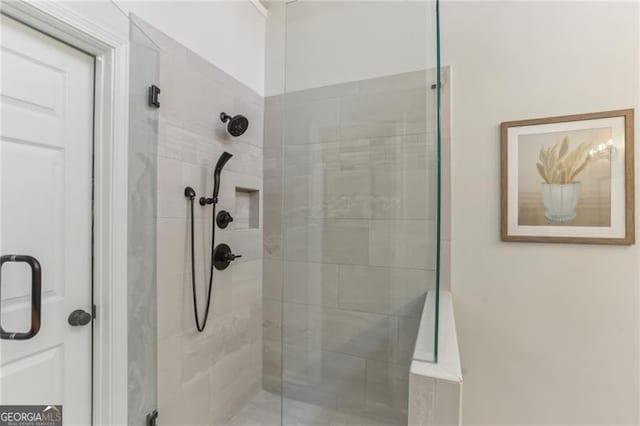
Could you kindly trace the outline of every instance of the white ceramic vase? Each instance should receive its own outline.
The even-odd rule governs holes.
[[[566,222],[572,220],[576,217],[576,208],[579,200],[580,192],[580,181],[567,184],[552,184],[542,183],[542,196],[544,205],[546,209],[545,217],[550,221],[555,222]]]

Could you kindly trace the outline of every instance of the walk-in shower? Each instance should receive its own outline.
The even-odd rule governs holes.
[[[280,416],[283,424],[407,424],[409,370],[427,292],[433,292],[423,327],[432,327],[421,357],[435,361],[439,236],[439,77],[436,40],[436,2],[339,2],[301,1],[283,3],[269,11],[282,16],[285,26],[280,53],[281,65],[267,70],[269,81],[282,82],[266,89],[272,95],[265,98],[265,193],[273,196],[265,201],[265,241],[263,287],[263,389],[281,396]],[[244,411],[246,416],[260,417],[265,411],[253,406]]]
[[[132,69],[132,82],[141,81],[139,94],[132,94],[132,103],[141,119],[132,121],[132,134],[157,140],[150,159],[132,151],[132,175],[145,184],[148,171],[157,185],[157,213],[145,212],[140,217],[155,214],[157,239],[157,407],[161,424],[277,425],[282,424],[407,425],[410,365],[420,322],[432,328],[419,356],[435,362],[436,322],[439,280],[439,93],[447,78],[440,76],[436,42],[436,6],[435,2],[299,1],[270,3],[267,25],[274,25],[268,39],[265,97],[136,17],[133,34],[141,39],[131,53],[157,65],[157,74]],[[148,109],[146,88],[154,84],[162,89],[161,108]],[[135,307],[136,318],[147,315],[142,307]],[[134,190],[130,199],[146,205]],[[155,174],[144,168],[156,161]],[[424,310],[425,299],[434,303]],[[214,117],[210,111],[226,111]],[[156,123],[156,131],[144,127]]]

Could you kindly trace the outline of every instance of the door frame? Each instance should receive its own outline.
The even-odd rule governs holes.
[[[115,32],[93,17],[89,17],[60,2],[30,2],[23,0],[0,0],[0,12],[59,40],[95,56],[94,105],[94,137],[93,160],[94,164],[93,237],[93,301],[98,311],[93,326],[93,396],[92,400],[93,424],[98,425],[126,425],[128,397],[127,318],[127,211],[128,189],[128,121],[129,91],[129,22],[125,14],[126,26],[121,32]],[[114,3],[107,2],[109,6],[116,7]]]

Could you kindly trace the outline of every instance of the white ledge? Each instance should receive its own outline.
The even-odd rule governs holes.
[[[463,382],[462,377],[451,293],[443,291],[440,292],[438,346],[437,362],[433,362],[434,358],[435,306],[436,295],[434,291],[429,291],[425,299],[425,304],[422,315],[410,370],[412,374],[459,383]]]

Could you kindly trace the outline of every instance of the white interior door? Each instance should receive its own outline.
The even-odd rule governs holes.
[[[0,255],[28,255],[38,260],[41,267],[41,309],[39,333],[27,340],[10,340],[12,333],[27,332],[39,319],[32,313],[31,272],[27,263],[8,260],[2,265],[0,287],[0,320],[4,337],[0,342],[0,404],[63,405],[63,424],[91,425],[91,323],[88,317],[81,318],[89,324],[72,326],[68,320],[70,313],[78,309],[91,313],[92,261],[91,257],[93,104],[94,58],[12,19],[1,16],[0,93],[0,169],[1,182]]]

